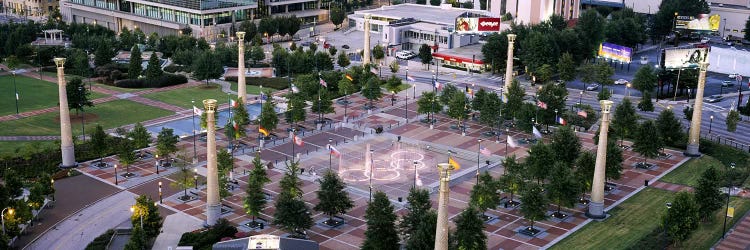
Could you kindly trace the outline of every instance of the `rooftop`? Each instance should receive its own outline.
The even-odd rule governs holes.
[[[447,25],[454,25],[456,17],[457,17],[471,13],[472,16],[492,16],[491,12],[478,10],[458,8],[437,6],[410,4],[398,4],[400,5],[385,6],[375,9],[360,11],[355,11],[354,16],[361,17],[366,13],[368,13],[374,16],[383,17],[394,19],[408,18],[410,17],[417,20],[442,24]]]

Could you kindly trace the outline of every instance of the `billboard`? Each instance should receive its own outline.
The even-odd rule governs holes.
[[[479,17],[460,17],[456,19],[455,27],[454,31],[461,33],[489,32],[500,32],[501,20],[500,18]]]
[[[708,62],[708,48],[689,48],[687,49],[675,49],[665,50],[663,55],[662,66],[667,69],[686,68],[693,68],[698,67],[700,62]]]
[[[598,56],[615,60],[627,63],[630,63],[631,59],[632,49],[628,47],[618,45],[604,42],[606,43],[601,43],[598,52]]]
[[[716,32],[719,28],[721,19],[720,15],[699,14],[699,15],[695,17],[691,16],[677,16],[675,22],[675,28],[678,29],[694,30],[699,31],[711,31]]]

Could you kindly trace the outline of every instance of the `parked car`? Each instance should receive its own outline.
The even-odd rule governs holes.
[[[416,55],[414,52],[408,51],[400,51],[396,53],[396,58],[403,60],[408,60],[414,57],[416,57]]]
[[[712,95],[710,96],[705,98],[705,101],[709,103],[714,103],[722,101],[725,98],[721,95]]]
[[[342,45],[342,48],[344,49],[348,49],[351,48],[347,45]]]
[[[737,73],[732,73],[727,76],[730,78],[735,78],[740,75]]]
[[[615,81],[614,84],[615,85],[624,85],[630,82],[626,81],[628,80],[623,79],[619,79]]]
[[[702,44],[705,44],[709,42],[710,40],[710,38],[704,37],[701,41]]]
[[[723,87],[729,87],[734,86],[734,81],[728,80],[724,81],[723,81],[721,85]]]
[[[596,90],[600,87],[599,86],[598,84],[592,84],[588,86],[587,85],[586,90],[591,91]]]

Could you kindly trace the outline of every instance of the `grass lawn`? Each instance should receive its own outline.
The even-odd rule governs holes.
[[[119,88],[121,87],[112,86],[100,83],[95,83],[92,85],[99,87],[110,90],[126,93],[135,92],[143,90],[151,89],[149,88]]]
[[[17,89],[19,94],[19,98],[18,102],[19,112],[24,112],[47,108],[56,106],[58,102],[58,89],[57,84],[23,76],[16,76],[15,80]],[[13,80],[13,76],[0,76],[0,115],[16,114],[15,98]],[[89,98],[94,99],[107,96],[99,93],[92,93]]]
[[[552,247],[551,249],[625,249],[637,243],[643,237],[660,225],[660,219],[665,210],[665,203],[673,200],[675,193],[663,190],[652,188],[646,188],[610,211],[611,217],[602,222],[593,221]]]
[[[725,215],[725,205],[717,211],[712,222],[705,223],[701,223],[699,227],[692,233],[691,237],[679,245],[680,249],[708,249],[720,239],[723,227],[724,218],[721,216]],[[727,218],[727,230],[731,228],[750,208],[750,200],[741,198],[732,198],[730,201],[730,206],[735,208],[734,219]]]
[[[260,89],[259,86],[249,85],[245,85],[247,86],[246,89],[247,94],[252,94],[257,95],[260,93]],[[236,82],[231,82],[231,90],[236,92],[238,87]],[[263,87],[264,91],[269,91],[273,92],[277,90],[274,89],[269,87]]]
[[[95,128],[96,124],[100,124],[106,129],[148,120],[173,114],[172,112],[126,100],[117,100],[115,101],[103,103],[89,109],[86,113],[92,114],[97,117],[94,121],[92,117],[87,118],[85,128],[87,134],[91,132]],[[60,131],[58,118],[59,113],[53,112],[40,115],[12,121],[0,122],[0,134],[5,135],[59,135]],[[81,135],[81,125],[79,120],[72,119],[72,124],[73,136]],[[71,116],[75,118],[75,112],[71,112]]]
[[[54,141],[0,141],[0,154],[4,154],[15,155],[16,150],[26,147],[32,147],[35,149],[40,150],[44,148],[53,147],[57,146]]]
[[[725,167],[723,163],[715,158],[707,155],[702,156],[704,157],[691,159],[679,167],[660,179],[660,181],[697,187],[698,181],[703,173],[709,166],[713,166],[717,171],[723,172]]]
[[[210,84],[208,87],[204,84],[196,86],[183,88],[167,91],[152,93],[143,95],[143,97],[163,102],[188,109],[193,107],[191,100],[195,100],[197,107],[202,107],[202,100],[207,99],[216,99],[219,104],[228,102],[229,95],[221,91],[221,87],[217,84]],[[231,95],[231,97],[236,97],[235,95]]]
[[[398,90],[397,92],[401,92],[401,91],[409,89],[413,87],[411,84],[401,83],[403,84],[399,85]]]

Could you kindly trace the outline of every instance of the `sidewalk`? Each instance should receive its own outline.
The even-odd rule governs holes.
[[[202,228],[202,224],[203,222],[194,217],[181,212],[180,212],[167,216],[164,220],[161,233],[157,237],[152,248],[152,249],[157,250],[175,249],[183,233]]]

